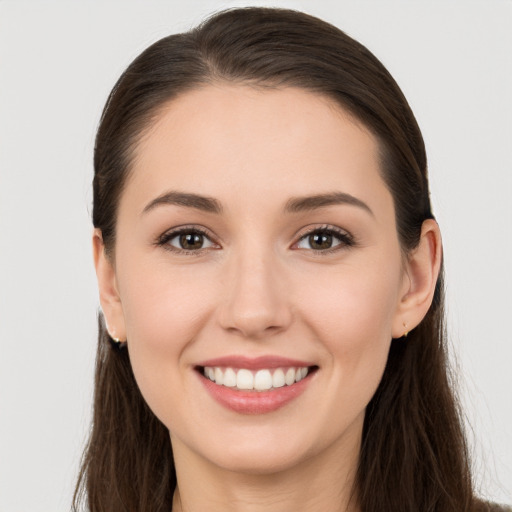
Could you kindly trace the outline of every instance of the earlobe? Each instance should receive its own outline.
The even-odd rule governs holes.
[[[92,239],[94,263],[96,271],[101,306],[107,325],[107,329],[112,339],[122,341],[126,341],[126,334],[124,318],[121,301],[118,289],[115,269],[110,257],[107,255],[103,241],[101,230],[95,228]]]
[[[411,331],[420,323],[427,313],[431,305],[441,265],[442,255],[442,245],[439,227],[436,221],[432,219],[428,219],[423,222],[419,245],[409,254],[406,264],[406,284],[399,299],[393,325],[392,338],[400,338],[406,333]]]

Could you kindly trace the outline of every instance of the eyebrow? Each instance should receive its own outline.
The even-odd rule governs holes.
[[[292,213],[298,213],[334,205],[345,204],[358,207],[364,210],[373,216],[373,212],[367,204],[361,200],[347,193],[341,192],[328,193],[309,196],[290,198],[285,205],[285,212]],[[221,214],[223,211],[222,205],[217,199],[192,193],[188,193],[175,191],[169,191],[156,198],[146,205],[142,213],[146,213],[161,205],[174,205],[197,209],[203,211],[210,213]]]
[[[211,213],[219,214],[223,211],[222,206],[219,201],[213,198],[196,194],[173,191],[169,191],[156,198],[146,205],[142,213],[146,213],[161,205],[174,205],[188,207]]]
[[[321,194],[310,196],[292,198],[287,201],[285,208],[285,212],[295,213],[309,211],[328,206],[344,204],[358,207],[364,210],[374,217],[374,214],[368,205],[361,200],[347,193],[341,192],[334,192],[332,193]]]

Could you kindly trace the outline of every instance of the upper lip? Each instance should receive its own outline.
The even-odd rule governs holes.
[[[250,370],[267,369],[285,367],[307,367],[314,366],[314,363],[306,361],[271,355],[266,355],[253,358],[245,356],[235,355],[227,356],[215,358],[203,361],[197,364],[197,366],[204,367],[226,367],[250,369]]]

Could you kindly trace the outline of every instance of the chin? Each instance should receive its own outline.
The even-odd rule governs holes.
[[[257,448],[240,449],[240,448],[231,449],[221,454],[214,454],[210,461],[217,466],[227,471],[239,474],[254,475],[273,475],[277,473],[288,471],[300,466],[303,461],[308,458],[305,453],[299,453],[295,450],[283,449],[278,449],[274,446],[270,447],[267,446],[264,450]]]
[[[301,429],[299,425],[279,425],[262,422],[258,425],[232,426],[225,432],[211,432],[212,435],[203,437],[199,443],[195,443],[194,451],[215,466],[234,473],[258,475],[269,475],[292,470],[303,466],[304,462],[324,453],[332,446],[337,444],[336,436],[332,433],[309,427]]]

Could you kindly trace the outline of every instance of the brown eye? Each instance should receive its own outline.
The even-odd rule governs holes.
[[[161,245],[178,252],[181,251],[198,251],[204,249],[217,247],[206,234],[204,234],[200,231],[192,229],[185,229],[183,230],[179,230],[165,234],[159,241],[159,245]]]
[[[328,233],[316,233],[309,235],[308,239],[309,245],[313,250],[323,250],[331,248],[333,245],[333,236]]]
[[[354,241],[351,235],[346,232],[333,227],[314,230],[304,235],[298,242],[295,247],[298,249],[305,249],[318,252],[341,249],[346,247],[350,247],[354,245]]]
[[[179,242],[180,248],[187,250],[193,250],[202,249],[204,242],[204,236],[199,233],[187,233],[179,236]]]

